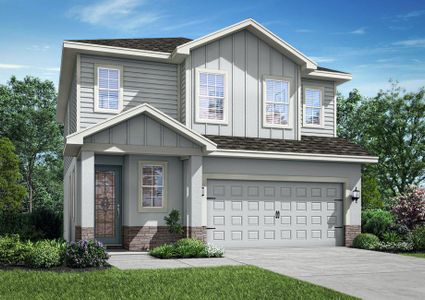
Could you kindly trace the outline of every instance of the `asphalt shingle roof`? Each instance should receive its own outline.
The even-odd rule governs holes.
[[[303,136],[302,137],[301,141],[295,140],[271,139],[267,138],[256,138],[240,137],[224,136],[206,135],[206,137],[216,143],[219,149],[244,150],[262,151],[281,152],[303,153],[322,154],[344,155],[359,156],[372,156],[364,149],[358,145],[350,142],[342,138],[336,137]]]
[[[172,53],[177,46],[179,46],[192,40],[187,38],[181,37],[177,37],[173,38],[150,38],[128,39],[106,39],[84,40],[71,40],[74,42],[93,44],[108,46],[127,48],[142,50],[154,51]]]

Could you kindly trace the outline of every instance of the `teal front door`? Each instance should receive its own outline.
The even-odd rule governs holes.
[[[121,167],[119,166],[96,165],[95,172],[95,238],[107,245],[121,245],[121,198]]]

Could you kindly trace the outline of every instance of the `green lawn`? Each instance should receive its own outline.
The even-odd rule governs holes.
[[[411,253],[402,253],[402,255],[408,256],[412,256],[420,258],[425,258],[425,252],[420,252],[414,253],[415,252]]]
[[[26,271],[22,270],[0,271],[0,299],[133,299],[354,299],[354,298],[329,289],[311,284],[255,267],[249,266],[234,266],[228,267],[176,269],[142,270],[133,270],[123,271],[116,269],[88,272],[75,272],[61,273],[41,271]]]

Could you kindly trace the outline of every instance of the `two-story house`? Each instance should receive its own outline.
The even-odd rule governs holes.
[[[175,208],[180,212],[186,235],[226,247],[348,245],[360,231],[361,217],[361,201],[352,196],[354,190],[361,190],[361,164],[377,162],[377,158],[369,155],[366,150],[336,136],[336,87],[352,78],[350,74],[321,67],[308,57],[252,19],[244,21],[194,40],[183,38],[162,38],[65,41],[63,46],[57,114],[57,121],[65,124],[64,217],[64,236],[66,240],[93,238],[132,250],[147,249],[172,239],[163,219]]]

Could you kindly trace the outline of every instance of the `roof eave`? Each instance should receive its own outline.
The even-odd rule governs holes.
[[[328,80],[335,81],[338,85],[349,81],[352,80],[352,74],[348,73],[332,72],[328,71],[316,70],[312,70],[314,71],[307,72],[303,72],[302,76],[303,78],[307,78],[323,80]]]

